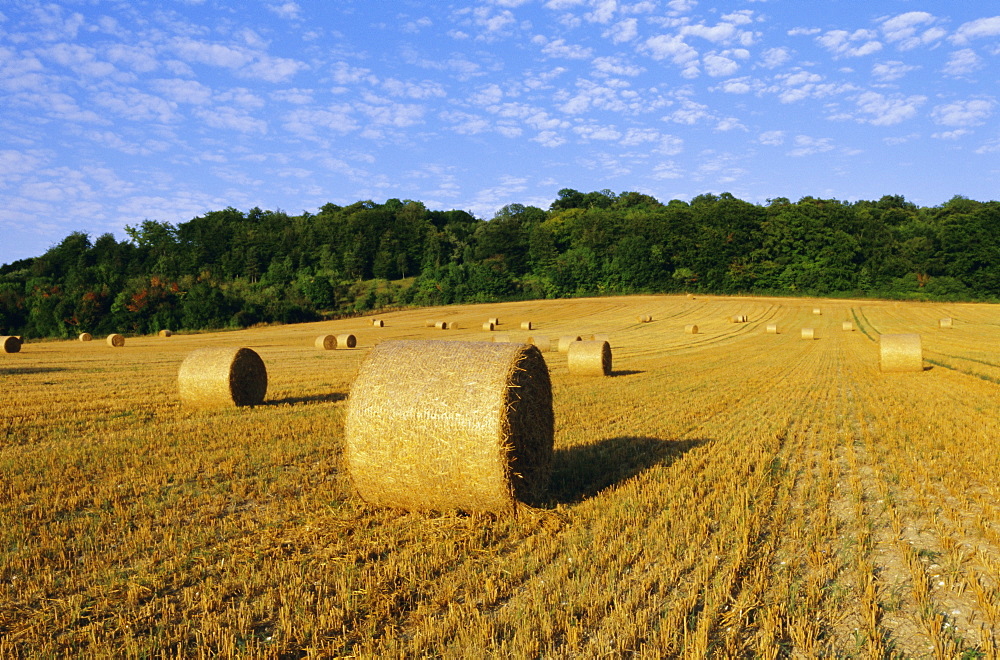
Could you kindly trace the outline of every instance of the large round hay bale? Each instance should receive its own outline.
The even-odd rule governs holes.
[[[518,343],[407,341],[386,341],[374,348],[362,364],[351,389],[345,427],[345,461],[353,484],[362,499],[377,505],[416,510],[456,510],[496,512],[514,509],[518,500],[534,499],[544,491],[551,468],[554,430],[551,385],[544,358],[536,347]]]
[[[582,341],[581,337],[577,335],[567,335],[559,338],[558,343],[558,351],[563,353],[567,352],[571,343],[576,342]]]
[[[485,331],[491,332],[495,329],[495,324],[490,321],[486,321],[488,322],[484,322],[482,326],[482,330]]]
[[[125,338],[120,334],[112,334],[107,336],[106,341],[107,345],[113,347],[120,347],[124,346],[125,342]]]
[[[811,340],[815,339],[815,329],[810,327],[811,328],[801,328],[801,339],[806,340]]]
[[[813,314],[816,315],[822,315],[822,311],[820,307],[819,309],[817,306],[817,308],[813,308]]]
[[[569,372],[574,375],[595,376],[610,376],[612,367],[612,354],[609,343],[605,341],[579,341],[570,343],[567,353],[567,361]]]
[[[939,328],[948,329],[953,328],[953,320],[950,316],[939,320]]]
[[[336,336],[336,340],[335,349],[344,349],[355,348],[357,344],[356,336],[352,334],[341,334]]]
[[[167,329],[164,329],[159,331],[158,336],[161,337],[171,337],[173,334],[171,330]]]
[[[385,324],[383,320],[379,319],[373,319],[371,324],[375,327],[384,327]]]
[[[636,317],[636,319],[639,323],[648,323],[652,321],[653,320],[651,315],[640,315]]]
[[[22,342],[17,336],[0,336],[0,345],[3,353],[16,353],[21,350]]]
[[[183,360],[178,373],[178,383],[181,402],[185,405],[193,407],[214,407],[255,406],[263,402],[267,387],[267,374],[265,364],[256,352],[249,348],[237,347],[196,349]]]
[[[882,372],[923,372],[923,366],[921,336],[915,333],[905,334],[884,334],[880,336],[880,363]]]
[[[690,334],[698,334],[699,330],[698,326],[694,324],[686,324],[685,327],[685,333]]]
[[[777,324],[768,324],[766,327],[766,332],[769,334],[778,334],[778,328]]]
[[[500,325],[500,323],[498,317],[492,317],[487,320],[491,323],[495,326]]]
[[[314,343],[315,348],[323,350],[334,350],[337,346],[337,340],[336,336],[327,334],[318,336],[315,340]]]
[[[531,321],[525,321],[521,322],[520,327],[523,330],[531,330],[533,329],[533,325]]]
[[[535,336],[530,336],[526,339],[526,343],[537,347],[542,353],[551,351],[553,343],[551,339],[547,337]]]
[[[843,321],[842,324],[842,330],[845,331],[854,331],[854,323],[851,321]]]
[[[93,338],[91,334],[86,332],[82,332],[84,333],[79,334],[78,339],[82,342],[87,342],[92,341]]]
[[[444,321],[436,321],[434,325],[435,329],[448,329],[448,323]]]

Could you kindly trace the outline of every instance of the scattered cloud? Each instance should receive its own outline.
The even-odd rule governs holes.
[[[964,45],[975,39],[1000,36],[1000,16],[993,16],[995,17],[982,18],[967,22],[961,25],[950,38],[952,42],[958,45]]]
[[[935,106],[931,112],[931,116],[935,123],[946,126],[969,127],[983,125],[992,115],[997,103],[992,99],[971,99],[963,101],[956,101],[951,103]]]
[[[593,49],[577,45],[569,44],[562,38],[550,40],[546,37],[542,35],[538,35],[532,39],[532,43],[541,46],[541,52],[548,57],[574,59],[586,59],[592,57]]]
[[[781,130],[775,130],[771,131],[767,131],[759,134],[757,140],[761,144],[771,146],[779,146],[785,143],[785,132]]]
[[[926,96],[915,95],[907,97],[887,96],[870,91],[860,94],[855,100],[858,112],[857,121],[877,126],[891,126],[916,116],[919,106],[926,102]]]
[[[289,2],[269,4],[267,5],[267,9],[281,18],[291,20],[297,20],[301,18],[302,10],[298,3],[289,1]]]
[[[872,76],[881,82],[889,82],[901,79],[909,72],[919,70],[920,67],[916,65],[908,65],[901,61],[892,60],[875,64],[872,68]]]
[[[836,57],[862,57],[882,50],[882,44],[877,39],[877,34],[870,30],[859,29],[852,32],[845,30],[831,30],[816,38],[818,44],[829,51]]]
[[[816,138],[804,135],[796,135],[793,141],[795,148],[786,154],[792,157],[802,157],[830,151],[834,148],[832,138]]]
[[[943,68],[943,71],[947,76],[958,77],[966,76],[984,67],[984,63],[982,59],[976,52],[971,49],[962,49],[952,53],[947,62]]]
[[[929,13],[920,11],[912,11],[895,16],[883,19],[880,26],[884,37],[886,41],[893,44],[900,50],[910,50],[922,46],[933,44],[946,36],[947,31],[935,25],[940,21],[935,16]]]

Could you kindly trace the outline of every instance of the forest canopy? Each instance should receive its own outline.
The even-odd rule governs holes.
[[[0,334],[68,338],[80,333],[152,333],[165,328],[191,330],[246,326],[268,322],[298,322],[392,306],[425,305],[606,294],[694,292],[996,301],[1000,296],[1000,201],[981,202],[958,196],[937,207],[919,207],[898,196],[854,202],[805,197],[795,202],[777,197],[762,205],[741,200],[728,193],[699,195],[689,202],[674,199],[666,203],[639,192],[561,190],[548,209],[510,203],[486,221],[461,210],[429,210],[419,201],[391,199],[381,204],[368,200],[294,216],[279,211],[223,209],[175,225],[148,219],[126,229],[128,239],[74,232],[40,256],[0,266]]]

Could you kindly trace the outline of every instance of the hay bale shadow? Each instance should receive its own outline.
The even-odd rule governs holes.
[[[267,400],[261,405],[289,405],[336,402],[342,401],[347,399],[347,393],[332,393],[299,397],[287,397],[279,399]]]
[[[605,489],[625,481],[656,465],[669,464],[690,450],[707,443],[710,439],[671,440],[649,437],[624,436],[608,438],[594,444],[558,449],[554,452],[552,474],[548,491],[540,505],[572,504],[590,498]]]
[[[22,375],[47,373],[67,371],[68,369],[61,367],[11,367],[7,368],[0,368],[0,375]]]
[[[627,376],[641,374],[646,372],[640,370],[612,370],[610,374],[611,377]]]

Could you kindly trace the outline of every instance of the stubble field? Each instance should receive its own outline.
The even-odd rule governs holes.
[[[381,329],[359,319],[221,333],[129,338],[121,349],[94,342],[28,342],[19,354],[0,355],[0,657],[732,657],[997,657],[1000,612],[1000,308],[988,305],[713,297],[650,296],[495,304],[392,312]],[[547,498],[510,516],[412,513],[374,508],[356,498],[341,460],[347,393],[367,348],[386,339],[482,340],[482,322],[495,315],[512,337],[609,334],[615,358],[612,378],[570,376],[564,353],[544,353],[552,376],[556,420],[554,473]],[[191,350],[209,346],[248,346],[268,365],[266,404],[252,409],[192,410],[180,407],[176,383],[179,364]],[[926,367],[922,373],[880,374],[879,333],[920,332]],[[355,332],[357,350],[321,351],[312,346],[316,335]],[[426,328],[425,319],[457,320],[459,330]],[[801,327],[815,327],[817,340],[800,340]],[[954,328],[938,329],[942,317],[954,318]],[[518,330],[529,319],[537,330]]]

